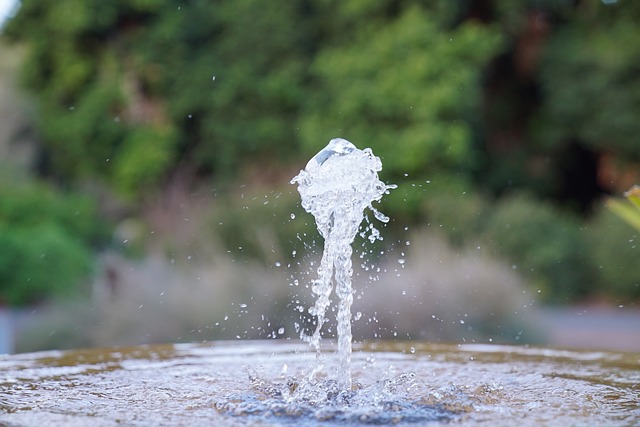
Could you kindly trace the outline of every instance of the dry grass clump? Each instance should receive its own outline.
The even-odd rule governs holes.
[[[118,255],[108,254],[102,257],[102,272],[94,281],[94,296],[88,300],[78,300],[50,305],[32,313],[17,342],[17,351],[30,351],[46,348],[64,348],[94,346],[131,345],[149,343],[246,338],[263,338],[283,335],[276,332],[283,326],[284,312],[289,290],[285,273],[277,268],[266,268],[256,263],[237,262],[230,259],[208,263],[178,263],[156,254],[139,261],[128,260]]]
[[[458,250],[451,247],[439,236],[422,231],[415,234],[410,241],[410,245],[401,249],[406,253],[406,257],[391,255],[381,261],[381,272],[375,280],[369,281],[358,294],[354,307],[354,313],[362,312],[361,319],[355,323],[358,337],[363,338],[375,333],[378,337],[437,341],[532,342],[537,341],[537,330],[532,317],[534,300],[528,292],[522,279],[512,267],[491,257],[480,247]]]

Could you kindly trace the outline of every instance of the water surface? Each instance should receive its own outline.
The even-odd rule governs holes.
[[[355,345],[352,361],[352,390],[345,392],[336,387],[331,379],[339,365],[334,343],[327,343],[325,370],[316,383],[306,384],[301,380],[314,365],[315,353],[305,344],[286,341],[238,341],[195,344],[160,345],[125,348],[41,352],[0,357],[0,424],[14,426],[53,425],[76,426],[139,426],[258,425],[263,426],[386,425],[434,426],[438,425],[483,426],[506,425],[533,426],[627,426],[640,424],[640,353],[587,352],[489,345],[436,345],[413,343],[375,342]]]

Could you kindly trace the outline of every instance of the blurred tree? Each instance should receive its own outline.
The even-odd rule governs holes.
[[[501,254],[534,271],[531,276],[555,301],[581,297],[594,289],[584,275],[599,266],[571,249],[585,244],[574,217],[531,198],[510,198],[500,204],[471,194],[507,195],[519,188],[586,213],[602,192],[628,186],[629,177],[637,177],[640,89],[638,81],[640,1],[478,0],[307,0],[299,1],[110,0],[100,2],[23,0],[19,14],[7,24],[6,37],[25,45],[24,81],[37,98],[39,132],[46,150],[41,171],[70,186],[87,181],[100,181],[134,200],[158,190],[175,173],[196,179],[237,177],[244,167],[283,169],[289,161],[314,154],[332,137],[343,136],[383,157],[385,177],[402,185],[384,201],[383,210],[400,221],[436,221],[460,245],[467,234],[491,236]],[[59,220],[46,228],[47,244],[62,244]],[[17,241],[5,236],[6,248]],[[625,173],[614,173],[626,163]]]
[[[474,161],[470,117],[478,104],[480,93],[480,69],[500,47],[500,34],[491,28],[472,22],[465,22],[453,30],[445,31],[430,10],[413,5],[389,15],[371,19],[372,12],[365,6],[371,2],[353,0],[343,3],[340,8],[350,13],[351,26],[336,30],[347,33],[343,40],[320,51],[313,65],[316,86],[301,119],[301,139],[309,154],[317,150],[319,143],[339,134],[371,149],[383,158],[386,173],[396,177],[416,173],[469,170]],[[388,21],[380,25],[382,18]]]
[[[158,95],[169,102],[168,110],[172,122],[178,125],[181,133],[179,137],[182,161],[204,172],[212,172],[218,176],[235,176],[242,165],[252,161],[262,161],[266,158],[276,162],[289,160],[297,145],[294,128],[296,115],[304,95],[304,78],[309,55],[306,49],[306,23],[302,8],[294,2],[280,0],[267,3],[252,0],[243,2],[223,1],[214,6],[206,2],[195,2],[165,11],[159,15],[156,23],[135,49],[155,80],[151,86]]]
[[[620,191],[632,184],[628,180],[612,184],[607,168],[621,169],[638,161],[639,143],[633,138],[638,132],[640,89],[637,77],[640,51],[636,42],[640,37],[637,23],[640,17],[640,3],[626,0],[606,2],[599,0],[567,1],[545,0],[528,0],[517,2],[506,0],[492,0],[491,5],[491,21],[500,25],[503,33],[508,35],[508,49],[491,63],[488,83],[485,90],[484,127],[487,135],[482,140],[483,163],[476,176],[479,182],[497,194],[515,188],[524,188],[587,214],[594,203],[607,190]]]
[[[252,160],[287,158],[296,146],[294,127],[296,112],[303,95],[302,81],[305,71],[304,18],[301,7],[283,0],[267,3],[225,1],[215,5],[201,1],[112,1],[96,3],[68,0],[52,3],[25,0],[17,16],[9,22],[6,33],[12,40],[28,42],[30,50],[25,66],[25,84],[39,96],[40,129],[48,151],[48,173],[71,182],[89,177],[109,182],[124,193],[138,195],[157,187],[168,174],[180,167],[233,177],[240,165]]]
[[[27,42],[29,48],[23,76],[25,85],[38,95],[39,127],[46,149],[48,162],[44,166],[45,172],[68,182],[90,178],[111,179],[114,160],[122,146],[126,135],[135,122],[135,106],[132,99],[139,93],[125,87],[126,45],[135,33],[135,27],[154,10],[152,1],[90,3],[74,0],[46,3],[24,0],[16,18],[9,21],[5,33],[11,39]]]
[[[640,132],[640,50],[640,7],[638,2],[624,1],[606,3],[598,0],[589,0],[583,2],[568,15],[570,25],[559,25],[548,45],[540,71],[540,79],[544,101],[533,129],[541,146],[548,147],[566,146],[575,141],[584,149],[597,153],[614,153],[619,162],[638,162],[640,158],[640,143],[637,136]],[[612,190],[624,190],[630,184],[601,182]]]

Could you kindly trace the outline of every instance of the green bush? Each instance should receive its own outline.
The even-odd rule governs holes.
[[[162,181],[164,173],[175,156],[175,129],[169,128],[139,127],[128,135],[116,158],[114,180],[117,188],[127,195],[140,195],[145,190],[154,189],[158,183]]]
[[[245,193],[225,196],[215,208],[209,222],[213,233],[219,238],[225,249],[239,259],[254,259],[265,263],[282,262],[293,258],[292,251],[296,250],[299,257],[306,254],[301,248],[304,242],[316,238],[320,241],[313,217],[305,212],[300,205],[298,193],[292,185],[281,192],[272,191],[268,194],[252,191]]]
[[[483,228],[482,237],[500,255],[510,260],[515,268],[533,281],[533,285],[540,291],[542,300],[554,303],[562,303],[577,300],[586,296],[591,292],[594,284],[592,266],[589,258],[590,254],[585,236],[581,231],[578,219],[544,202],[525,195],[511,195],[501,199],[490,214]]]
[[[475,160],[471,145],[472,133],[469,117],[479,101],[480,68],[500,49],[502,40],[499,34],[492,28],[468,21],[450,31],[442,30],[438,21],[429,11],[419,7],[408,7],[379,28],[370,25],[370,18],[363,9],[359,18],[363,24],[355,40],[349,40],[341,46],[324,48],[316,57],[312,69],[318,85],[317,96],[310,98],[300,122],[301,143],[309,154],[316,152],[320,141],[327,141],[334,136],[343,136],[359,146],[368,146],[383,159],[387,173],[397,177],[407,173],[414,175],[426,170],[433,171],[465,169]]]
[[[66,295],[77,289],[82,279],[87,277],[91,271],[92,261],[92,245],[98,244],[106,238],[106,227],[98,220],[94,204],[87,199],[76,196],[66,196],[42,186],[32,185],[10,185],[0,182],[0,304],[21,305],[39,301],[52,296]]]
[[[592,257],[592,261],[598,273],[594,276],[598,293],[621,300],[640,299],[640,232],[635,230],[628,224],[622,221],[611,212],[605,209],[600,209],[589,223],[586,232]]]
[[[65,232],[58,224],[44,223],[29,227],[14,227],[0,226],[0,299],[10,305],[22,305],[52,296],[70,294],[82,278],[87,276],[90,271],[91,261],[91,253],[72,236]]]
[[[436,228],[445,235],[454,246],[461,247],[465,242],[471,244],[470,240],[479,238],[488,210],[488,202],[482,195],[472,190],[470,186],[440,184],[434,183],[433,187],[428,187],[426,200],[424,204],[427,220],[432,228]]]

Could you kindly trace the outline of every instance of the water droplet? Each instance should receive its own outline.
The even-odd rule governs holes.
[[[285,330],[285,328],[284,327],[280,327],[278,330],[278,334],[280,335],[284,334]]]

